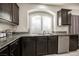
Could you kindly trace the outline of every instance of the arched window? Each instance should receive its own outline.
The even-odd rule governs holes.
[[[52,25],[53,21],[53,15],[51,15],[51,14],[46,12],[42,12],[38,11],[39,12],[33,12],[29,14],[30,24],[30,33],[35,34],[40,33],[38,34],[46,33],[47,34],[52,32],[53,26],[52,27],[53,23]]]

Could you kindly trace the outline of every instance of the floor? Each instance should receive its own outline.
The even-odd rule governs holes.
[[[78,50],[66,53],[62,54],[57,54],[45,55],[48,56],[79,56],[79,48]]]

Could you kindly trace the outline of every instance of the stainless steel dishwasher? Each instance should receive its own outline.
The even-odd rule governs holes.
[[[65,35],[61,35],[59,36],[58,37],[58,53],[64,53],[69,52],[69,36]]]

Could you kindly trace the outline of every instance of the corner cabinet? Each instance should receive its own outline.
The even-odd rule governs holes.
[[[57,24],[58,26],[65,25],[70,25],[71,18],[71,14],[70,11],[72,10],[68,9],[62,9],[58,11],[57,12]]]
[[[19,8],[17,4],[15,3],[0,3],[0,21],[3,23],[12,24],[19,25]]]

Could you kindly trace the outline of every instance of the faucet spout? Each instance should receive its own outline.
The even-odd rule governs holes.
[[[47,32],[43,31],[43,35]]]

